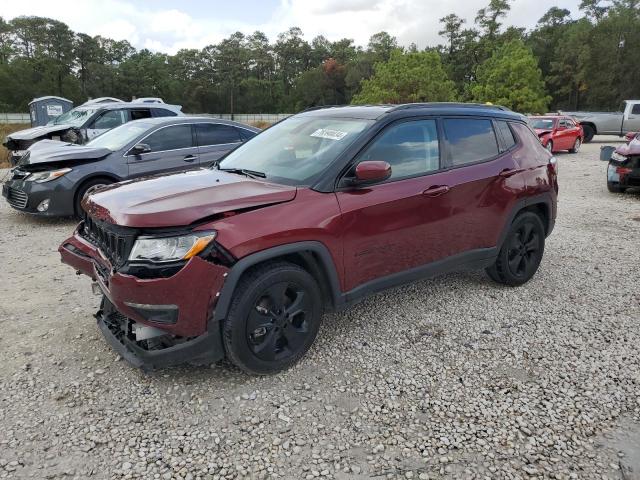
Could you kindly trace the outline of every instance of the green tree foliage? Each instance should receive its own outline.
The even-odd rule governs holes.
[[[499,102],[501,97],[515,105],[525,89],[543,99],[549,94],[552,109],[614,109],[624,99],[640,98],[640,0],[581,0],[579,18],[572,18],[569,11],[555,6],[543,13],[533,30],[502,25],[512,6],[512,0],[485,0],[486,4],[469,23],[454,12],[440,19],[443,44],[420,49],[414,44],[399,46],[396,38],[385,32],[374,33],[366,46],[358,46],[351,38],[329,39],[321,35],[307,41],[301,29],[294,27],[280,34],[271,42],[263,32],[237,32],[219,42],[200,49],[183,49],[172,55],[136,49],[128,42],[73,32],[61,21],[40,17],[19,17],[8,21],[0,17],[0,110],[24,112],[30,99],[44,95],[61,95],[79,103],[95,97],[114,96],[127,100],[135,96],[159,96],[168,102],[182,104],[185,112],[290,112],[312,106],[366,101],[404,101],[454,97],[467,102],[480,97]],[[498,95],[498,78],[488,81],[492,68],[506,68],[522,82],[528,82],[528,72],[511,72],[509,60],[497,60],[513,42],[523,42],[531,51],[512,66],[528,71],[541,69],[545,91],[540,91],[537,74],[531,76],[532,85],[514,84],[518,93]],[[434,65],[434,70],[425,71],[424,64]],[[489,96],[488,84],[496,88]]]
[[[358,104],[381,103],[394,103],[440,101],[451,101],[455,99],[455,85],[448,77],[438,53],[433,51],[417,52],[409,52],[405,53],[399,50],[394,50],[391,54],[389,61],[375,64],[374,68],[375,74],[369,79],[362,80],[362,91],[353,98],[352,102]]]
[[[541,72],[531,51],[521,40],[513,40],[505,44],[495,51],[493,55],[478,68],[476,83],[470,88],[474,100],[480,102],[490,102],[506,106],[514,110],[522,112],[540,112],[544,113],[547,109],[550,98],[545,93]]]

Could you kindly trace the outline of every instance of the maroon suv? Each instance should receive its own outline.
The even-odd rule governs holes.
[[[263,374],[287,368],[301,358],[315,340],[324,310],[340,310],[371,293],[455,269],[484,268],[493,280],[511,286],[523,284],[535,274],[543,255],[545,240],[554,227],[558,189],[555,159],[545,150],[523,116],[500,107],[463,104],[412,104],[397,106],[332,107],[306,111],[270,127],[208,169],[126,182],[96,191],[82,200],[87,217],[59,248],[63,262],[94,279],[94,290],[104,295],[97,324],[113,347],[132,364],[149,369],[184,362],[209,363],[225,357],[247,372]]]

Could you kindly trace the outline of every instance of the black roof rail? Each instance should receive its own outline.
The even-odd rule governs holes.
[[[397,105],[389,110],[389,113],[394,111],[415,108],[432,108],[451,107],[485,109],[489,109],[505,111],[512,111],[508,108],[503,106],[474,103],[454,102],[430,102],[428,103],[413,103]]]

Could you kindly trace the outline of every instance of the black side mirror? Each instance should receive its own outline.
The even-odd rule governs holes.
[[[141,143],[134,145],[131,149],[131,153],[138,155],[150,152],[151,150],[150,146],[148,144]]]

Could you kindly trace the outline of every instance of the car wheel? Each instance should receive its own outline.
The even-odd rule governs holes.
[[[585,143],[589,143],[593,138],[595,134],[595,130],[591,126],[587,125],[583,125],[583,131],[584,137],[583,142]]]
[[[253,374],[269,374],[279,372],[292,366],[308,351],[317,336],[323,311],[323,304],[318,284],[308,272],[297,265],[287,262],[271,262],[257,268],[244,276],[237,286],[228,315],[222,326],[224,347],[229,360],[243,371]]]
[[[623,193],[626,191],[626,187],[621,187],[618,182],[615,182],[607,181],[607,188],[609,192],[614,193]]]
[[[574,144],[573,148],[572,148],[568,151],[571,153],[578,153],[580,149],[582,143],[580,137],[577,137]]]
[[[546,148],[548,152],[552,153],[553,151],[553,142],[550,140],[549,140],[546,145],[545,148]]]
[[[83,218],[83,210],[81,204],[82,200],[86,194],[91,192],[101,187],[108,185],[112,183],[111,181],[105,178],[96,178],[90,180],[83,184],[81,186],[77,191],[75,196],[74,207],[74,211],[76,218],[81,219]]]
[[[545,233],[543,224],[539,216],[532,212],[525,212],[518,215],[513,222],[499,252],[495,263],[486,269],[487,275],[496,282],[511,286],[522,285],[532,278],[536,272],[543,257],[545,242]]]

